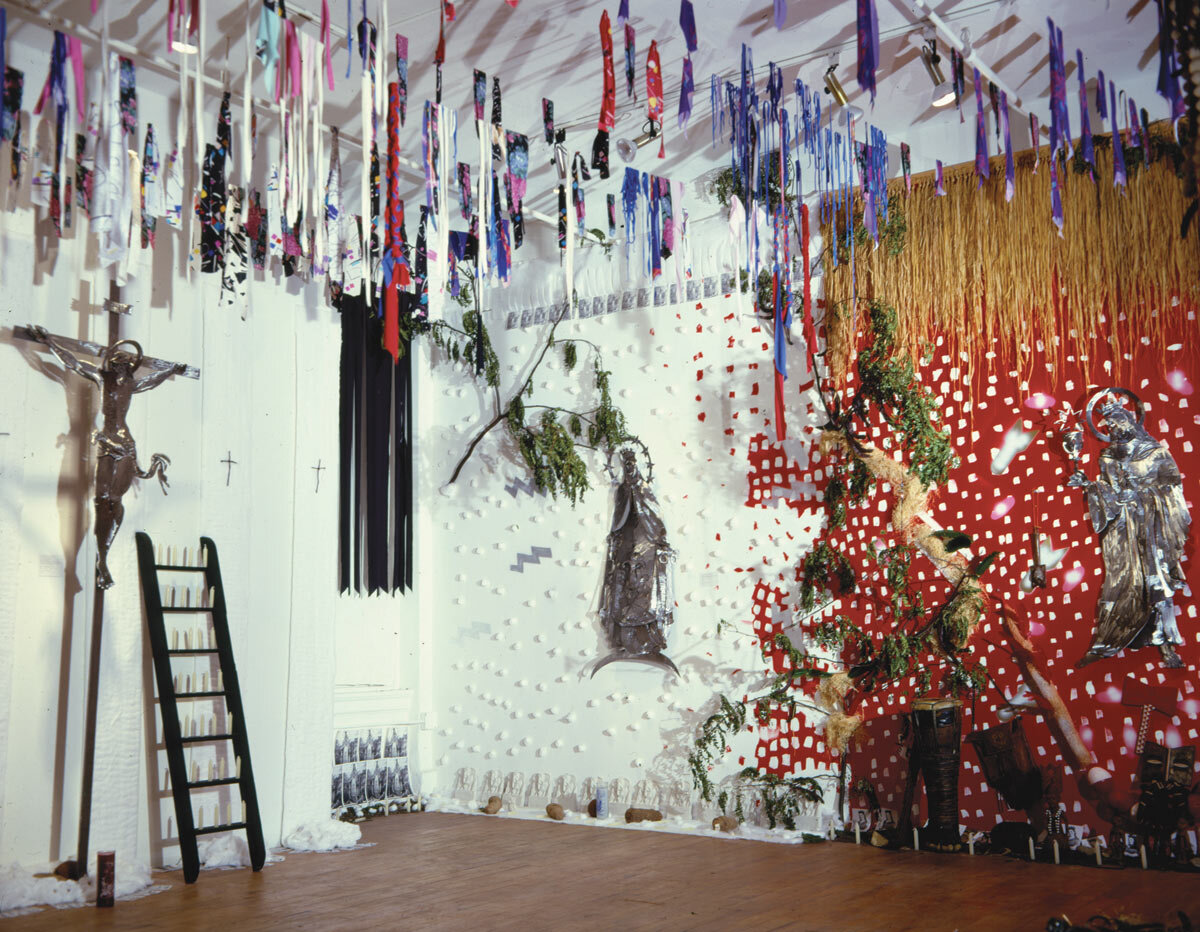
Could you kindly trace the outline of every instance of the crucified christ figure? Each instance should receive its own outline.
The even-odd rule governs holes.
[[[157,477],[166,495],[167,485],[166,468],[170,461],[164,454],[153,453],[148,469],[143,471],[137,465],[135,442],[126,423],[126,417],[133,394],[153,389],[175,374],[181,374],[188,368],[182,363],[158,370],[140,379],[134,378],[144,354],[139,344],[131,340],[121,340],[104,350],[98,366],[82,361],[62,346],[42,327],[30,326],[29,331],[34,338],[48,347],[66,368],[86,378],[101,388],[103,425],[92,438],[99,448],[96,466],[95,510],[96,514],[95,535],[97,540],[96,587],[105,590],[114,584],[107,565],[107,555],[124,517],[123,495],[130,487],[135,476],[143,478]],[[132,347],[135,354],[119,348],[126,345]]]

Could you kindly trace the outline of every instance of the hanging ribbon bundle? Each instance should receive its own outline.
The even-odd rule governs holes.
[[[911,194],[912,189],[911,168],[911,159],[910,148],[908,144],[901,142],[900,147],[902,170],[905,186],[906,196]]]
[[[607,10],[603,10],[599,27],[603,66],[603,83],[602,100],[598,123],[598,129],[593,145],[591,166],[598,169],[601,179],[609,178],[609,135],[615,125],[615,74],[613,58],[613,47],[611,26]]]
[[[555,140],[554,117],[554,106],[552,101],[543,97],[542,104],[544,135],[545,142],[549,146],[553,146]]]
[[[857,0],[857,36],[858,58],[857,80],[861,90],[870,94],[872,107],[876,96],[876,71],[879,65],[879,34],[878,19],[875,0]]]
[[[982,187],[984,179],[990,177],[989,152],[980,73],[978,69],[974,69],[974,77],[975,93],[977,105],[975,170],[978,180],[978,187]]]
[[[626,242],[626,258],[627,268],[632,267],[632,259],[631,248],[636,240],[637,226],[636,220],[639,184],[639,174],[633,167],[627,166],[625,170],[625,176],[622,187],[622,201]]]
[[[648,51],[646,63],[646,78],[648,110],[648,119],[660,127],[660,147],[659,158],[665,158],[665,133],[661,132],[662,117],[664,109],[663,90],[663,83],[660,58],[656,41],[652,40]]]

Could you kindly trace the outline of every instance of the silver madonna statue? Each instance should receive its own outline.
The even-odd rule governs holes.
[[[611,662],[625,660],[653,664],[678,674],[676,666],[663,652],[666,648],[666,630],[673,622],[674,598],[672,571],[675,553],[667,543],[665,527],[648,477],[641,476],[635,449],[624,447],[621,451],[622,476],[616,487],[612,525],[608,537],[608,551],[598,613],[612,652],[595,664],[592,674]]]
[[[1173,596],[1186,585],[1181,562],[1191,524],[1179,470],[1167,449],[1144,429],[1144,410],[1138,397],[1127,389],[1115,388],[1098,391],[1089,400],[1085,414],[1087,428],[1106,445],[1099,455],[1099,476],[1092,482],[1078,466],[1066,485],[1084,489],[1093,526],[1100,538],[1105,571],[1091,646],[1077,667],[1111,656],[1123,649],[1157,645],[1166,667],[1183,666],[1173,646],[1184,642],[1175,621]],[[1069,432],[1064,444],[1074,461],[1082,447],[1081,430]],[[1136,413],[1121,403],[1119,395],[1127,396],[1137,407]],[[1100,414],[1106,434],[1096,427],[1095,414]]]

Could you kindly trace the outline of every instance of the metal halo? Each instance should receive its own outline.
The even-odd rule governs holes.
[[[141,364],[144,357],[143,349],[137,341],[130,339],[124,339],[118,341],[105,349],[101,359],[100,369],[103,371],[110,371],[110,360],[120,346],[127,344],[135,348],[137,355],[132,371],[136,371]]]
[[[1139,427],[1144,426],[1145,414],[1145,408],[1139,397],[1132,391],[1126,388],[1118,387],[1109,387],[1095,392],[1089,400],[1085,412],[1085,422],[1092,435],[1102,442],[1106,443],[1110,442],[1110,436],[1102,433],[1096,428],[1093,418],[1094,408],[1099,399],[1109,394],[1123,395],[1133,401],[1137,409]]]
[[[619,481],[617,475],[612,467],[612,456],[618,449],[636,444],[641,450],[646,460],[647,470],[644,480],[648,483],[652,480],[653,472],[653,463],[647,447],[640,439],[633,437],[615,446],[610,448],[606,457],[605,468],[611,480],[615,482]]]

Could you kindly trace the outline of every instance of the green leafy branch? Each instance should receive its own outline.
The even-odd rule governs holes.
[[[508,394],[507,403],[502,398],[499,363],[478,309],[464,313],[462,330],[442,321],[433,325],[433,341],[445,350],[454,363],[472,363],[472,373],[493,390],[493,417],[474,435],[454,469],[448,482],[454,483],[482,440],[495,428],[503,424],[516,445],[539,490],[566,496],[574,505],[590,487],[587,465],[578,451],[585,449],[608,451],[625,442],[637,440],[627,429],[624,413],[613,403],[610,371],[604,368],[600,349],[590,341],[579,338],[556,339],[555,333],[570,307],[566,304],[553,324],[532,366],[520,384]],[[571,373],[578,364],[581,344],[592,352],[592,378],[596,401],[591,409],[577,410],[554,405],[533,403],[535,375],[553,347],[560,347],[564,368]],[[483,341],[484,365],[481,372],[474,370],[480,333]]]

